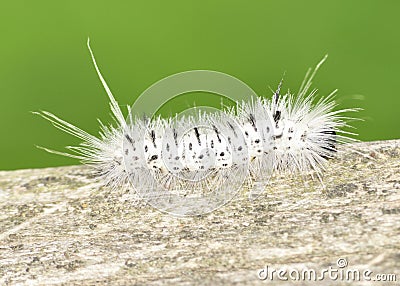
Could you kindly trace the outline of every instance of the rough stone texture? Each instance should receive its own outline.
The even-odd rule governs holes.
[[[324,178],[325,188],[308,177],[273,177],[263,196],[254,201],[248,200],[245,189],[229,204],[205,216],[180,218],[161,213],[141,201],[133,191],[123,190],[112,192],[95,181],[87,167],[80,166],[0,172],[0,284],[11,285],[73,284],[92,285],[96,284],[181,285],[266,285],[272,282],[258,280],[257,272],[267,265],[274,268],[301,269],[311,268],[320,271],[331,266],[336,269],[339,257],[347,259],[348,265],[345,269],[371,269],[373,279],[377,273],[397,274],[397,284],[400,279],[400,140],[350,144],[328,165]],[[345,282],[334,282],[326,277],[319,285],[349,285]],[[369,282],[378,285],[393,285],[393,283]],[[296,285],[307,285],[307,281],[297,281]],[[294,282],[289,280],[280,284],[290,285]],[[352,284],[371,285],[363,281]]]

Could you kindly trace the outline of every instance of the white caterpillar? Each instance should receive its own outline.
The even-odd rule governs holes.
[[[267,181],[272,172],[302,173],[312,171],[320,178],[326,162],[335,155],[337,143],[347,142],[349,133],[340,130],[347,125],[342,113],[358,109],[333,110],[336,106],[333,100],[336,90],[327,96],[315,102],[316,90],[310,90],[313,78],[326,57],[319,63],[313,71],[309,70],[297,95],[288,93],[280,95],[281,82],[270,100],[257,97],[245,102],[238,102],[235,108],[227,109],[215,114],[207,114],[200,112],[195,116],[147,119],[139,118],[128,109],[128,118],[125,118],[99,70],[88,41],[88,46],[97,73],[109,97],[112,114],[115,120],[114,125],[101,125],[100,139],[48,112],[44,111],[38,113],[59,129],[75,136],[83,141],[79,146],[68,146],[70,154],[42,148],[49,152],[76,158],[93,167],[106,185],[117,188],[130,182],[143,195],[149,198],[164,198],[175,194],[186,196],[213,193],[217,200],[227,201],[246,179],[250,178],[257,183]],[[171,210],[171,205],[160,209]],[[199,213],[198,211],[186,212],[181,213]]]

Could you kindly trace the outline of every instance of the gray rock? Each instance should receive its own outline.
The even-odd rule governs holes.
[[[0,285],[45,285],[60,284],[99,285],[103,284],[126,285],[264,285],[270,282],[258,279],[259,270],[266,267],[277,269],[314,269],[318,273],[330,267],[345,270],[372,270],[371,279],[377,274],[397,274],[397,282],[400,277],[400,139],[391,141],[371,142],[342,146],[337,158],[329,162],[322,184],[309,176],[283,175],[273,177],[263,194],[257,200],[249,200],[245,187],[233,201],[208,215],[180,218],[161,213],[144,202],[132,191],[124,189],[111,191],[95,180],[91,170],[84,166],[77,166],[0,172]],[[339,259],[346,259],[348,265],[341,269],[337,264]],[[326,276],[320,284],[332,285],[332,281]],[[338,279],[335,285],[350,285],[345,281]],[[293,285],[290,277],[280,285]],[[365,280],[351,284],[365,285]],[[305,280],[296,284],[303,285],[310,283]]]

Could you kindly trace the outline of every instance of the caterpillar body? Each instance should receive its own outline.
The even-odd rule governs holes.
[[[78,146],[67,146],[70,152],[66,153],[43,148],[49,152],[76,158],[93,167],[104,184],[116,189],[130,182],[139,193],[162,210],[170,212],[183,205],[180,199],[174,204],[172,198],[193,197],[192,203],[179,210],[178,214],[197,214],[210,211],[216,207],[212,202],[226,203],[246,180],[253,181],[253,195],[257,195],[265,189],[265,183],[273,172],[306,173],[312,171],[320,180],[327,160],[335,156],[336,144],[350,141],[349,134],[341,129],[347,125],[344,113],[358,109],[333,110],[337,106],[333,100],[336,90],[327,96],[316,101],[316,89],[310,91],[313,78],[326,57],[313,70],[309,70],[297,94],[281,94],[281,82],[271,99],[254,97],[246,101],[237,102],[235,107],[210,114],[199,111],[193,115],[168,118],[140,118],[128,108],[128,117],[124,116],[118,104],[101,74],[88,41],[88,47],[97,73],[109,97],[114,124],[108,125],[101,124],[100,137],[96,137],[61,119],[50,112],[42,111],[38,113],[59,129],[81,139],[82,143]],[[193,198],[207,198],[200,202]],[[194,210],[194,204],[202,206]]]

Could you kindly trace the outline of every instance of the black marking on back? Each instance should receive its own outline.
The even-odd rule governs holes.
[[[273,118],[278,128],[278,123],[281,118],[281,111],[277,110],[273,115]]]
[[[173,134],[175,145],[178,146],[178,142],[177,139],[178,135],[176,130],[174,127],[173,132]]]
[[[237,134],[235,129],[233,125],[228,121],[227,123],[228,125],[232,130],[235,136],[236,138],[237,136]]]
[[[155,141],[156,139],[155,131],[153,130],[151,130],[151,135],[150,133],[151,137],[151,138],[154,148],[157,148]]]
[[[214,125],[212,125],[213,129],[215,132],[217,136],[217,138],[220,144],[222,141],[219,135],[219,132],[216,126]]]
[[[254,115],[255,114],[250,113],[249,116],[249,121],[253,127],[256,132],[257,132],[256,121]]]
[[[194,131],[199,145],[200,147],[201,145],[200,135],[197,127],[194,127]]]
[[[129,143],[133,144],[133,139],[128,135],[130,134],[125,134],[125,138],[129,141]]]

